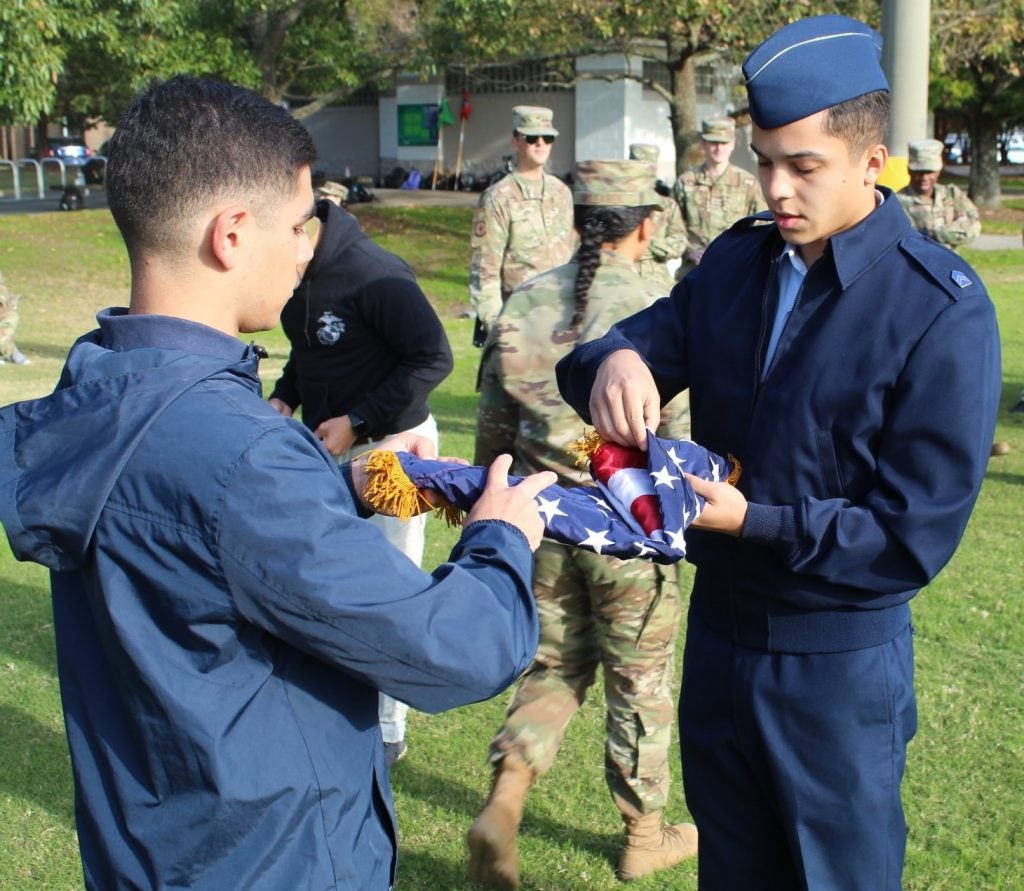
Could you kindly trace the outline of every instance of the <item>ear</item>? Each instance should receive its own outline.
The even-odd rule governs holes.
[[[243,206],[238,204],[228,206],[217,213],[209,229],[211,253],[226,270],[234,269],[240,261],[240,250],[243,246],[253,219],[251,212]]]
[[[653,213],[647,216],[641,223],[638,230],[638,237],[641,243],[645,245],[650,242],[653,232],[654,222]]]
[[[888,158],[888,151],[886,146],[880,143],[870,147],[866,153],[865,177],[864,181],[867,186],[874,187],[878,178],[886,166]]]

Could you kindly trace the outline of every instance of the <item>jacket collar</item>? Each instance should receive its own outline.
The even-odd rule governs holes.
[[[208,326],[176,317],[159,315],[131,315],[125,307],[116,307],[103,310],[97,315],[103,346],[114,351],[148,348],[178,351],[225,360],[233,363],[248,357],[253,348],[251,344],[247,346],[236,338]]]
[[[831,253],[841,288],[845,290],[865,271],[912,231],[912,225],[892,191],[883,187],[878,187],[884,199],[870,214],[853,227],[831,238],[826,253]]]

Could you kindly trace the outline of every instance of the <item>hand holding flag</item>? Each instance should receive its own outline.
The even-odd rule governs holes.
[[[662,440],[647,430],[647,451],[601,441],[590,453],[590,470],[596,486],[565,487],[550,484],[535,496],[545,525],[544,536],[553,540],[620,558],[645,557],[661,563],[674,563],[686,556],[684,531],[702,512],[706,499],[697,493],[688,476],[711,482],[736,482],[740,471],[737,461],[720,457],[689,440]],[[369,459],[366,501],[381,512],[406,517],[422,510],[423,494],[427,490],[443,503],[439,510],[452,522],[458,522],[462,511],[470,510],[484,492],[486,469],[423,459],[408,454],[377,451]],[[510,487],[520,481],[515,477],[508,477]]]

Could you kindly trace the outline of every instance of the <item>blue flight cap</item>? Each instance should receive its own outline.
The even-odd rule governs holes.
[[[845,16],[823,15],[799,20],[779,29],[749,54],[742,66],[748,92],[751,119],[761,129],[774,129],[865,94],[890,88],[880,65],[882,36],[867,25]]]

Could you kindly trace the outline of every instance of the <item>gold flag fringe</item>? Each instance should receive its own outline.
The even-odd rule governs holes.
[[[594,453],[605,441],[595,429],[588,432],[585,428],[583,435],[574,441],[566,450],[569,455],[575,458],[575,463],[577,467],[584,470],[589,469],[589,464]],[[727,456],[733,467],[725,482],[735,487],[739,480],[742,473],[742,465],[739,459],[730,452]]]
[[[367,455],[364,496],[370,507],[376,512],[406,520],[428,511],[433,511],[434,515],[444,519],[450,527],[461,525],[465,511],[436,493],[433,492],[434,504],[419,490],[405,472],[396,454],[389,451],[375,450]]]
[[[569,455],[574,457],[576,466],[582,470],[587,470],[592,456],[604,442],[603,438],[594,430],[587,432],[585,428],[583,435],[574,441],[566,450]]]

